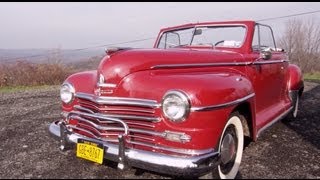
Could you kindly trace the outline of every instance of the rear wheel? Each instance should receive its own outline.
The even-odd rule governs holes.
[[[293,114],[292,114],[294,118],[296,118],[298,113],[299,101],[300,97],[298,94],[297,96],[294,108]]]
[[[214,170],[202,178],[209,178],[230,179],[234,179],[237,175],[242,157],[243,152],[244,140],[243,125],[242,127],[241,119],[245,120],[243,116],[238,113],[233,113],[230,117],[227,123],[224,128],[222,135],[219,142],[219,150],[221,161],[219,165],[213,169]]]
[[[293,100],[294,105],[293,103],[293,109],[283,120],[283,122],[291,122],[296,119],[296,118],[298,114],[299,105],[300,101],[299,103],[300,99],[300,95],[297,95],[294,101]]]

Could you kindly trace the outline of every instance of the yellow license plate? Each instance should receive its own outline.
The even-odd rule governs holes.
[[[76,152],[76,156],[91,161],[101,164],[102,164],[103,160],[104,153],[104,149],[102,144],[97,143],[81,139],[78,139]]]

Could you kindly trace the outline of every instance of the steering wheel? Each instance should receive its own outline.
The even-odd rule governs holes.
[[[217,42],[213,45],[216,46],[219,44],[224,42],[226,40],[222,40]]]

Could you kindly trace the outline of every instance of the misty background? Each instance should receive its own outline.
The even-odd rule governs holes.
[[[151,48],[160,29],[167,27],[189,23],[231,20],[257,20],[288,15],[320,10],[320,2],[131,2],[16,2],[0,2],[0,60],[11,60],[11,58],[36,55],[40,53],[49,53],[58,49],[65,60],[75,61],[104,53],[105,45],[113,44],[142,39],[151,38],[145,41],[119,44],[118,46],[145,48]],[[276,40],[283,35],[285,27],[285,23],[289,18],[281,18],[260,22],[269,25],[273,28]],[[295,17],[302,19],[308,19],[312,18],[319,22],[320,13],[314,13]],[[85,50],[67,53],[70,49],[89,48]],[[42,57],[29,57],[28,60],[40,60]]]

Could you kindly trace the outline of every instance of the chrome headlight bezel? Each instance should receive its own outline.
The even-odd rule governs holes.
[[[180,90],[170,90],[163,96],[161,105],[162,107],[162,111],[165,117],[169,119],[171,121],[176,123],[183,122],[186,120],[190,112],[190,101],[187,95],[187,94]],[[176,108],[177,113],[175,113],[175,115],[170,114],[169,109],[170,106],[177,106],[172,108]],[[178,111],[177,108],[180,108]]]
[[[70,104],[74,99],[75,91],[75,89],[72,84],[71,84],[67,82],[65,84],[64,82],[61,86],[60,91],[60,98],[62,102],[66,104]],[[62,94],[65,93],[70,93],[66,95],[64,95]],[[66,96],[70,96],[68,97],[66,99]]]

